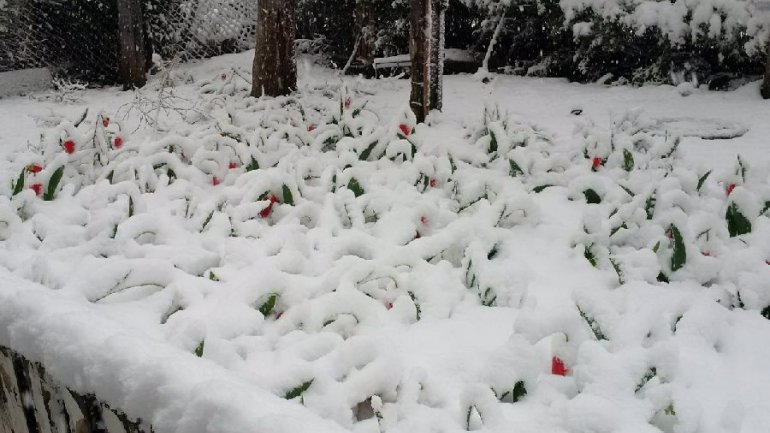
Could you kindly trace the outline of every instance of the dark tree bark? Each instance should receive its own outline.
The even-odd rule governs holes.
[[[414,113],[418,122],[423,122],[430,111],[431,45],[431,4],[432,0],[411,0],[410,21],[411,88],[410,107]]]
[[[445,55],[445,20],[446,12],[449,6],[449,0],[432,0],[431,48],[431,65],[430,88],[430,109],[442,110],[443,106],[443,82]]]
[[[441,110],[443,105],[443,79],[444,67],[445,17],[449,2],[445,0],[411,0],[410,23],[411,85],[410,106],[416,117],[418,122],[423,122],[432,109]]]
[[[125,90],[132,88],[145,86],[146,81],[146,69],[148,53],[146,53],[145,28],[141,6],[139,0],[117,0],[118,12],[120,48],[120,73],[121,81]]]
[[[375,56],[375,35],[373,30],[374,18],[374,12],[371,3],[357,3],[355,7],[354,19],[355,23],[355,30],[354,34],[360,39],[356,56],[368,64],[372,64]]]
[[[256,49],[252,75],[253,81],[252,96],[258,97],[263,95],[272,96],[286,95],[297,89],[297,73],[294,48],[295,34],[295,0],[257,0],[259,4],[256,33]]]
[[[761,94],[764,99],[770,99],[770,41],[768,41],[767,46],[768,54],[766,64],[764,79],[761,89]]]

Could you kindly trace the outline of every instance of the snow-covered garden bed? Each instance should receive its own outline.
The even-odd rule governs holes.
[[[51,376],[77,392],[90,394],[161,432],[255,431],[456,432],[470,430],[536,432],[761,432],[768,427],[770,334],[770,189],[766,164],[740,159],[707,167],[681,157],[680,137],[636,111],[626,110],[607,123],[584,112],[566,138],[492,105],[459,121],[438,116],[427,125],[416,125],[407,109],[382,110],[375,88],[391,81],[306,86],[295,97],[271,99],[248,98],[246,81],[227,70],[186,85],[196,103],[168,132],[142,137],[115,113],[95,110],[45,121],[40,142],[14,155],[0,188],[0,343],[45,366]]]

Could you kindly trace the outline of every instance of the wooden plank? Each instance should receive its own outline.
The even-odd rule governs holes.
[[[152,432],[152,427],[128,419],[122,412],[110,408],[92,395],[82,395],[57,384],[55,380],[46,374],[42,367],[21,357],[9,349],[0,347],[0,433],[137,433]]]
[[[0,432],[5,433],[28,433],[25,415],[24,414],[22,394],[18,385],[11,352],[0,348]]]

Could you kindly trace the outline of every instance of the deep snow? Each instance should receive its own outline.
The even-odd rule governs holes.
[[[124,148],[104,151],[117,164],[101,171],[90,166],[69,170],[55,201],[43,202],[27,189],[12,200],[0,197],[3,249],[0,253],[0,343],[44,363],[54,377],[153,423],[157,432],[316,431],[397,432],[486,430],[532,432],[765,432],[770,424],[770,324],[759,313],[770,301],[770,220],[755,208],[770,199],[768,184],[770,109],[756,94],[756,84],[726,94],[697,90],[685,98],[672,86],[633,88],[570,84],[560,80],[501,77],[485,85],[468,76],[446,77],[445,111],[411,133],[406,81],[345,79],[347,94],[334,73],[301,61],[303,119],[294,107],[242,98],[245,82],[231,73],[250,66],[250,52],[179,68],[179,93],[215,118],[189,126],[171,117],[155,136],[149,128],[136,130],[136,116],[123,120]],[[85,148],[97,112],[109,113],[114,124],[132,95],[107,88],[83,93],[83,102],[67,105],[47,100],[20,98],[0,100],[0,175],[10,182],[27,163],[70,164],[91,154],[62,155],[58,138],[74,137]],[[670,270],[667,248],[653,254],[653,244],[666,241],[668,224],[677,224],[686,240],[688,261],[680,271]],[[728,236],[721,217],[732,200],[753,215],[754,231],[737,239]],[[633,148],[642,136],[651,148],[635,155],[635,171],[626,174],[618,151]],[[653,219],[645,218],[641,201],[655,184],[659,206]],[[325,138],[340,131],[330,118],[357,131],[325,151]],[[266,191],[287,202],[284,185],[294,194],[295,206],[279,202],[264,219]],[[675,132],[685,135],[674,163],[662,156]],[[86,106],[90,116],[79,132],[57,126],[62,117],[73,123]],[[528,395],[516,403],[497,401],[522,380]],[[371,139],[379,143],[373,150],[396,160],[360,161]],[[746,133],[732,140],[701,140],[722,128]],[[733,173],[738,153],[748,162],[750,173],[744,180]],[[516,160],[528,176],[512,178],[504,156]],[[553,355],[565,361],[567,377],[551,374]],[[287,403],[282,396],[313,379],[301,397]],[[410,158],[410,143],[398,137],[403,124],[420,151]],[[619,260],[627,281],[620,285],[608,259]],[[598,324],[606,339],[598,339],[577,308]],[[273,311],[259,312],[273,292],[281,295]],[[586,187],[601,194],[602,204],[586,204]],[[161,162],[174,169],[177,182],[165,171],[142,169]],[[26,152],[26,142],[37,144],[45,132],[43,152]],[[256,156],[263,170],[245,172],[249,156]],[[367,192],[359,197],[347,186],[354,177]],[[595,245],[596,268],[583,255],[587,246]],[[696,180],[712,167],[714,171],[696,191]],[[659,271],[671,277],[670,285],[655,281]],[[606,159],[593,173],[590,158]],[[484,124],[484,111],[502,113]],[[629,132],[640,124],[648,128],[641,135]],[[498,158],[488,153],[494,135]],[[532,189],[547,184],[557,185],[536,194]],[[739,184],[728,198],[725,186]],[[621,221],[629,226],[610,235]],[[618,185],[639,195],[629,198]]]

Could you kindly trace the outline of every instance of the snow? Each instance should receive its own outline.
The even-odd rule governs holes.
[[[561,80],[498,76],[484,84],[467,75],[445,77],[445,113],[432,113],[425,125],[416,125],[407,107],[408,82],[340,77],[301,59],[299,95],[275,100],[245,97],[251,54],[246,53],[180,67],[170,75],[178,105],[195,106],[195,116],[159,113],[157,128],[139,124],[136,112],[123,118],[134,95],[111,89],[85,91],[80,102],[64,104],[42,96],[0,100],[0,244],[0,343],[46,366],[48,373],[77,391],[94,393],[113,407],[152,423],[157,433],[255,431],[390,432],[482,430],[532,432],[764,432],[770,422],[770,323],[758,313],[770,303],[770,219],[761,213],[770,196],[769,110],[752,85],[721,94],[693,86],[686,98],[672,85],[634,88],[571,84]],[[751,233],[730,237],[724,214],[732,203],[753,222]],[[54,201],[44,201],[27,187],[36,181],[47,187],[58,167],[64,167]],[[28,164],[40,164],[42,171],[26,174],[26,187],[12,198],[11,183]],[[551,375],[554,355],[566,364],[567,376]],[[77,151],[67,155],[60,146],[65,139],[74,139]],[[522,382],[527,394],[513,403],[512,391]],[[657,202],[649,215],[645,205],[652,195]],[[684,250],[687,261],[677,266],[675,257]],[[75,126],[87,106],[87,120]],[[661,271],[671,282],[658,282]]]
[[[633,1],[626,4],[603,0],[560,0],[560,5],[565,14],[565,20],[568,24],[586,12],[592,12],[605,19],[619,21],[631,27],[641,34],[648,28],[656,27],[674,44],[681,44],[687,40],[696,40],[701,36],[716,38],[734,39],[737,34],[746,35],[749,39],[745,44],[748,54],[754,54],[765,45],[768,35],[768,27],[767,14],[753,2],[744,0],[690,1],[661,2],[642,0]],[[585,27],[576,27],[575,37],[584,34]]]
[[[578,21],[586,16],[596,16],[601,19],[619,22],[628,26],[640,35],[650,28],[657,28],[672,45],[680,45],[688,40],[695,41],[704,36],[715,39],[732,40],[747,37],[744,47],[749,55],[763,54],[762,48],[766,46],[770,30],[766,1],[759,0],[678,0],[667,2],[651,0],[636,0],[621,2],[613,0],[560,0],[558,3],[564,15],[564,25],[572,27],[575,38],[590,34],[591,27],[589,23]],[[464,4],[472,5],[488,11],[489,22],[494,22],[503,10],[512,6],[511,0],[463,0]]]
[[[474,60],[473,55],[467,50],[452,48],[447,48],[445,51],[445,60],[449,61],[464,62],[473,62]],[[381,67],[389,67],[383,65],[394,65],[409,64],[411,60],[409,54],[403,54],[401,55],[378,58],[374,59],[374,65]]]
[[[0,98],[24,95],[34,92],[45,90],[51,87],[52,79],[51,72],[45,68],[37,68],[35,69],[28,69],[16,71],[10,71],[0,72]]]

